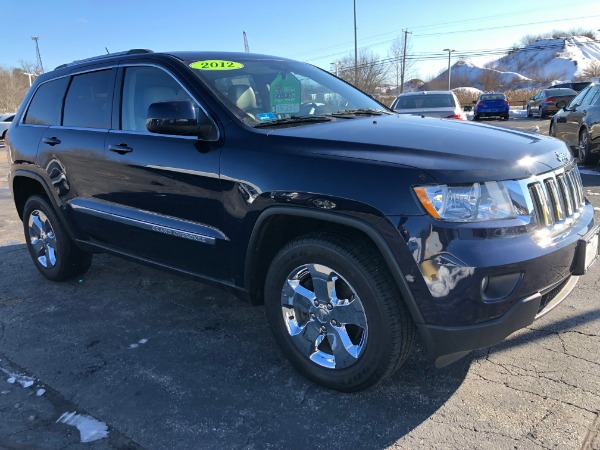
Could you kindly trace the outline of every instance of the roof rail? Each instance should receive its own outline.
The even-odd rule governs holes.
[[[62,64],[56,67],[55,70],[76,65],[81,63],[88,62],[99,61],[111,57],[127,55],[149,53],[153,53],[153,51],[148,49],[131,49],[131,50],[113,53],[109,53],[104,55],[101,55],[74,61],[69,63]]]

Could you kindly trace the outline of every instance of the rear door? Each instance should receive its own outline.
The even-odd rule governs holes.
[[[118,78],[120,86],[119,117],[108,134],[106,147],[109,170],[107,174],[115,231],[114,239],[119,248],[133,255],[181,269],[206,274],[210,277],[221,277],[223,268],[219,257],[227,240],[223,232],[223,213],[221,187],[219,178],[220,147],[218,142],[199,141],[197,137],[154,134],[146,130],[146,117],[150,103],[173,100],[191,100],[198,109],[202,107],[167,68],[149,65],[132,65],[121,68]]]
[[[44,129],[40,140],[37,163],[44,169],[62,203],[70,205],[65,211],[72,224],[72,228],[80,238],[95,240],[105,244],[110,238],[110,218],[107,212],[107,201],[106,168],[104,154],[104,143],[111,121],[112,98],[116,71],[114,67],[74,75],[62,79],[68,86],[63,105],[61,122]]]

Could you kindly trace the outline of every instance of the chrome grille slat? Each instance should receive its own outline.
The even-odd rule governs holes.
[[[533,229],[537,231],[544,231],[546,237],[560,233],[574,224],[580,216],[585,203],[582,181],[576,166],[568,169],[558,170],[550,174],[546,174],[542,177],[536,177],[529,181],[527,186],[533,208]]]

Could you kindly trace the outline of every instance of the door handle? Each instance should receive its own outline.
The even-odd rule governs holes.
[[[133,148],[130,147],[125,144],[121,144],[117,145],[110,145],[108,146],[108,150],[115,152],[121,155],[132,152]]]
[[[42,142],[51,146],[57,145],[61,143],[61,142],[62,141],[55,137],[52,137],[48,138],[44,138],[43,137]]]

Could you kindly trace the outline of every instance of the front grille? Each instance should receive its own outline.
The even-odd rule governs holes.
[[[575,166],[567,170],[552,172],[538,178],[527,186],[533,206],[533,226],[535,230],[545,230],[551,235],[563,231],[573,225],[580,215],[584,206],[584,199],[582,183],[578,168]]]

